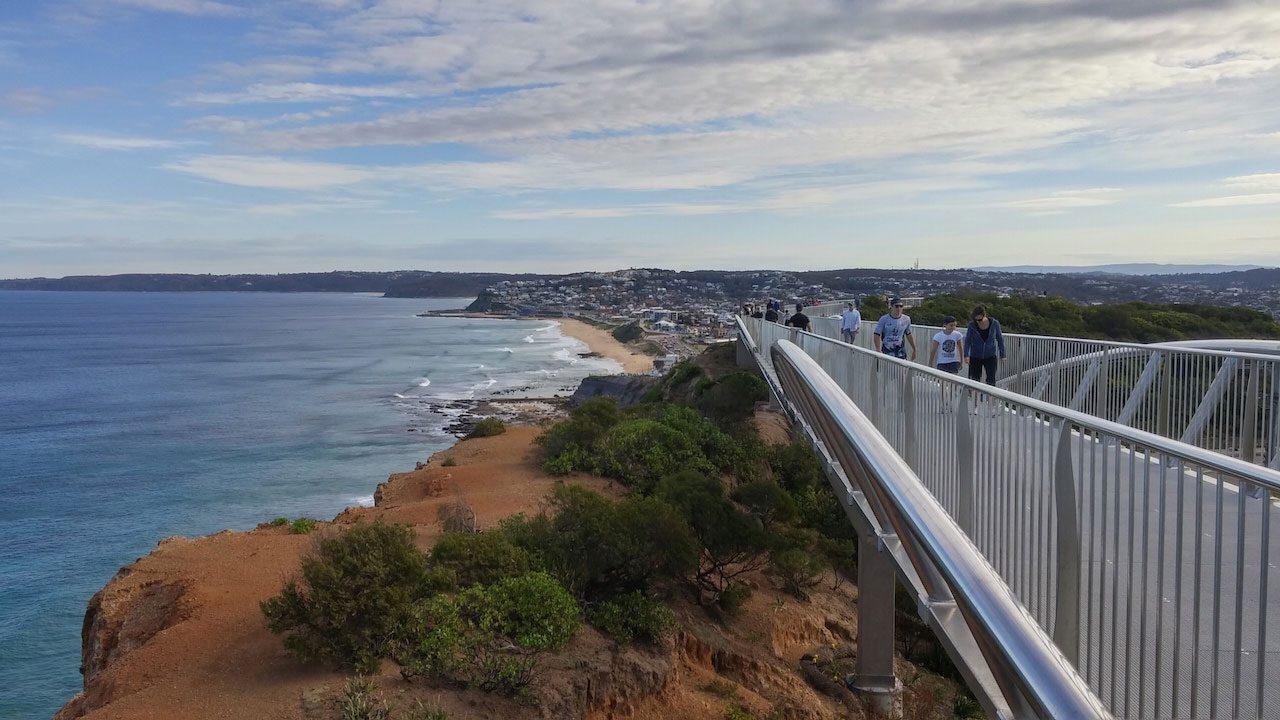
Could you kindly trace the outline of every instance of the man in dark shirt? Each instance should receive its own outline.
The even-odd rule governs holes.
[[[778,322],[779,318],[778,306],[776,302],[770,300],[767,305],[767,309],[764,316],[764,319],[769,322]]]
[[[808,331],[810,323],[810,319],[802,312],[802,304],[796,303],[796,313],[787,320],[785,324],[790,327],[794,327],[802,331]]]

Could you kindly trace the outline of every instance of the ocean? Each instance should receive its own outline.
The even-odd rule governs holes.
[[[0,291],[0,679],[0,718],[47,718],[80,689],[80,629],[87,601],[118,569],[145,554],[162,538],[248,528],[278,516],[330,518],[349,505],[371,504],[374,487],[391,473],[405,471],[456,440],[446,430],[473,402],[492,397],[543,397],[571,392],[586,375],[621,371],[614,361],[580,356],[587,346],[561,334],[553,321],[416,317],[422,311],[464,307],[470,299],[392,299],[359,294],[179,293],[73,293]]]

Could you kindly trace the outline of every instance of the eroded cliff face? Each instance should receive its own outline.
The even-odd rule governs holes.
[[[70,720],[81,716],[89,710],[110,702],[115,684],[103,674],[122,657],[144,645],[158,633],[180,622],[187,611],[182,602],[186,587],[181,578],[136,577],[132,565],[124,568],[101,590],[94,595],[88,604],[82,628],[81,672],[84,677],[85,689],[55,715],[55,720]]]

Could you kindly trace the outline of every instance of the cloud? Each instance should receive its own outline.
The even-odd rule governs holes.
[[[149,138],[127,137],[119,137],[78,134],[65,134],[56,136],[61,140],[68,143],[95,149],[119,151],[174,148],[187,143],[177,141]]]
[[[247,187],[292,190],[319,190],[356,185],[367,181],[376,175],[373,171],[339,164],[288,160],[270,157],[230,156],[203,155],[172,163],[164,164],[163,168],[222,183]]]
[[[1280,193],[1261,193],[1255,194],[1209,198],[1198,200],[1172,204],[1171,207],[1188,208],[1221,207],[1256,205],[1280,204]]]
[[[51,108],[54,102],[43,90],[35,88],[13,88],[0,96],[0,110],[18,113],[38,113]]]
[[[1075,209],[1116,204],[1123,189],[1117,188],[1090,188],[1083,189],[1058,191],[1046,196],[1025,199],[1001,203],[999,207],[1025,210],[1033,214],[1056,214]]]
[[[239,15],[244,12],[242,8],[226,3],[209,0],[113,0],[116,4],[138,9],[179,14],[191,16],[210,17],[227,17]]]
[[[1264,173],[1224,178],[1221,183],[1229,191],[1244,192],[1240,194],[1214,197],[1172,204],[1171,207],[1188,208],[1223,207],[1280,204],[1280,173]]]
[[[187,103],[200,104],[291,103],[328,102],[356,99],[404,99],[418,97],[417,93],[401,87],[387,86],[336,85],[304,82],[271,84],[253,84],[243,91],[228,93],[196,93],[186,99]]]

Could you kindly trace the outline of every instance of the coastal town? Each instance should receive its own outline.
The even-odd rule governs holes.
[[[795,303],[806,305],[865,296],[905,298],[910,305],[924,298],[947,293],[988,293],[999,297],[1057,295],[1088,305],[1140,300],[1169,303],[1202,303],[1253,308],[1274,314],[1280,311],[1280,287],[1251,276],[1274,271],[1261,270],[1243,273],[1237,285],[1209,282],[1204,275],[1141,276],[1102,274],[1063,275],[962,270],[950,271],[905,269],[792,272],[773,270],[749,271],[677,271],[647,268],[637,268],[608,272],[586,272],[560,276],[502,280],[487,287],[467,310],[499,315],[576,318],[599,327],[618,329],[621,339],[645,341],[650,355],[686,357],[732,334],[733,316],[745,303],[760,304],[777,300],[788,311]]]

